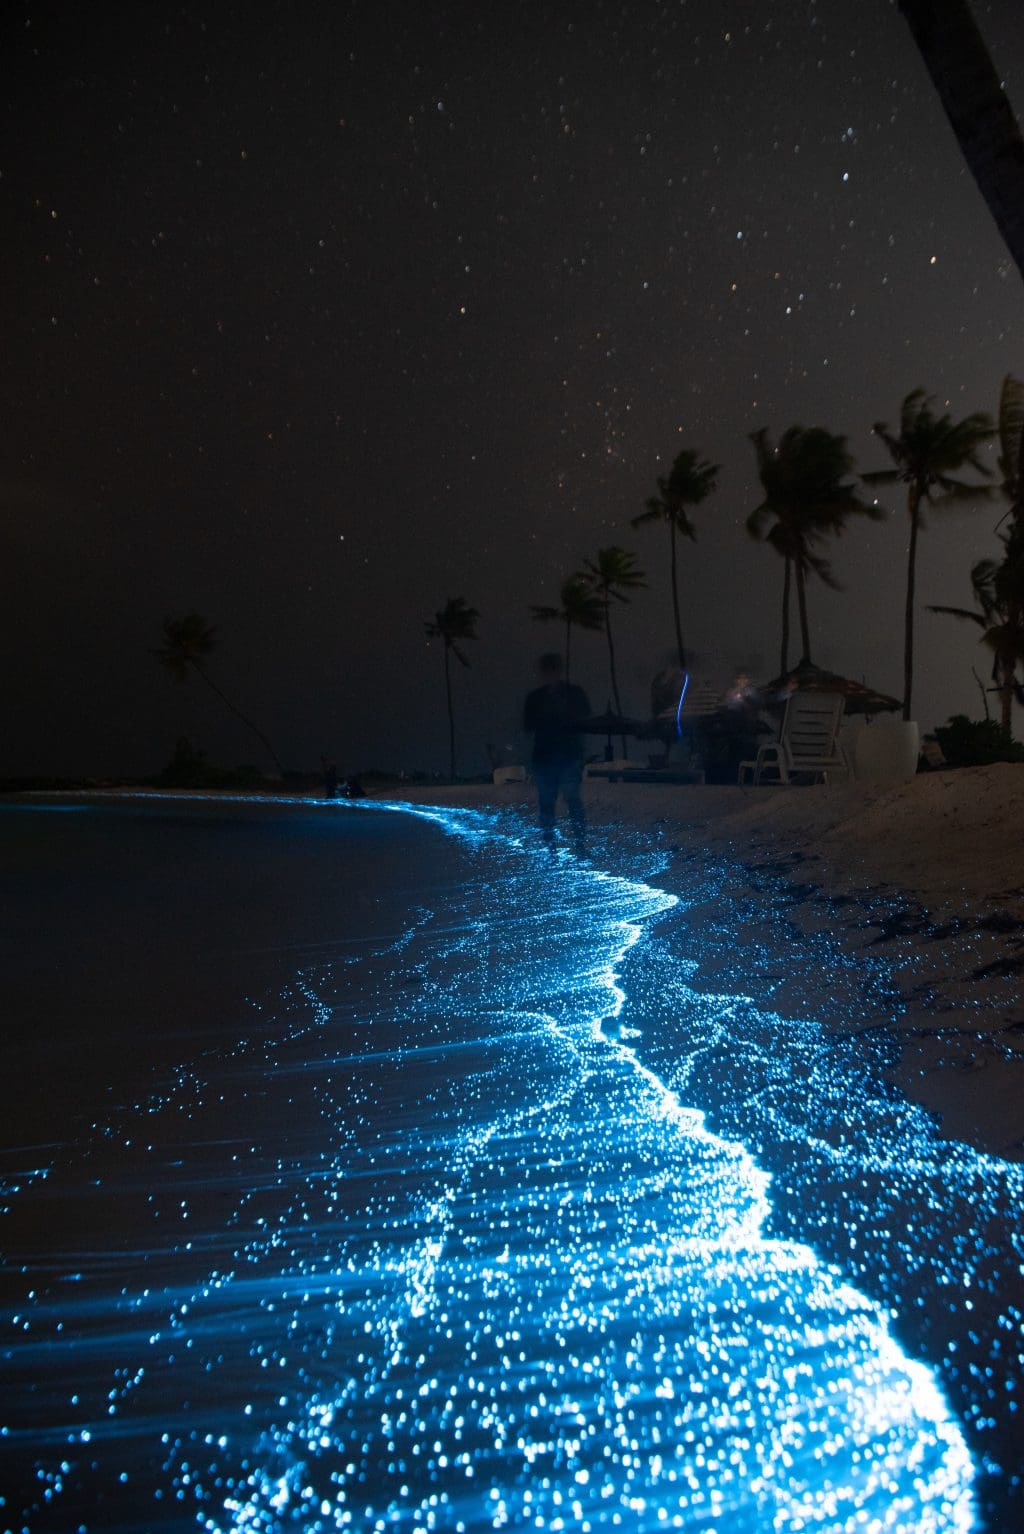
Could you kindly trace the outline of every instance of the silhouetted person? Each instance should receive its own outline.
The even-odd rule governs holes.
[[[582,853],[585,819],[581,795],[581,785],[584,748],[583,734],[576,726],[592,713],[584,689],[563,680],[561,657],[556,653],[548,653],[540,657],[537,665],[542,684],[527,695],[524,706],[523,728],[533,734],[532,771],[538,794],[539,819],[543,838],[553,851],[555,843],[555,811],[559,793],[564,797],[573,828],[577,851]]]
[[[724,736],[719,771],[710,781],[737,782],[740,763],[756,756],[758,745],[758,726],[761,695],[751,682],[747,672],[739,671],[726,695],[722,716],[724,724]]]
[[[324,792],[326,796],[332,798],[337,795],[339,784],[339,774],[337,764],[332,760],[321,757]]]

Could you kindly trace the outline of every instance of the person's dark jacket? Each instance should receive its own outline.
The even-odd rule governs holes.
[[[577,685],[562,680],[539,687],[527,694],[524,706],[523,728],[534,735],[533,764],[562,763],[570,764],[582,762],[584,754],[584,735],[574,727],[592,713],[586,693]]]

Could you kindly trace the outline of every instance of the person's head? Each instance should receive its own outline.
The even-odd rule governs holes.
[[[539,657],[537,664],[538,672],[543,682],[550,683],[560,680],[563,670],[563,663],[561,655],[557,652],[546,652]]]

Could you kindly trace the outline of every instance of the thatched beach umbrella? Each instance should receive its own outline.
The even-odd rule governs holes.
[[[608,707],[604,713],[588,717],[573,724],[572,729],[578,733],[603,735],[607,735],[606,759],[611,760],[613,755],[612,736],[619,735],[622,739],[624,748],[624,736],[640,736],[646,728],[641,722],[618,713]]]
[[[802,661],[787,673],[772,680],[759,689],[763,704],[768,705],[784,701],[787,694],[794,689],[840,694],[845,698],[847,714],[873,714],[899,710],[902,706],[901,701],[878,691],[862,683],[825,670],[807,661]]]

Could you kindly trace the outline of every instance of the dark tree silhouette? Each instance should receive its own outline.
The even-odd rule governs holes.
[[[462,665],[468,668],[469,660],[460,648],[460,641],[477,638],[476,627],[479,617],[479,612],[467,604],[463,597],[447,598],[445,606],[434,615],[434,619],[425,623],[424,627],[428,638],[440,638],[443,642],[444,667],[449,731],[450,765],[450,775],[454,780],[456,773],[455,731],[450,669],[450,658],[453,653]]]
[[[277,754],[266,735],[223,692],[210,676],[203,663],[217,645],[217,630],[198,613],[193,611],[180,618],[165,617],[162,627],[164,643],[151,651],[178,682],[185,682],[191,673],[196,673],[224,704],[232,712],[249,728],[269,753],[282,776],[285,770]]]
[[[972,567],[971,580],[978,608],[974,609],[935,605],[929,609],[968,621],[982,628],[981,639],[993,653],[992,680],[1000,698],[1002,727],[1010,732],[1013,700],[1024,705],[1024,683],[1018,673],[1024,674],[1024,383],[1008,374],[1001,387],[998,421],[1000,489],[1010,506],[1002,521],[1007,530],[999,535],[1003,548],[1003,560],[981,560]]]
[[[1024,683],[1018,676],[1018,669],[1024,677],[1024,553],[1019,552],[1012,558],[1008,547],[1010,540],[1005,538],[1006,556],[1002,562],[989,559],[977,562],[971,570],[971,580],[979,610],[947,606],[931,606],[928,610],[970,621],[982,629],[981,640],[993,653],[992,679],[1001,704],[1001,722],[1005,732],[1010,733],[1013,700],[1024,705]]]
[[[573,625],[587,631],[601,630],[604,626],[604,603],[594,590],[590,581],[585,575],[577,573],[567,578],[560,588],[560,606],[534,605],[530,608],[535,621],[559,621],[565,624],[565,677],[568,681],[571,676],[571,633]]]
[[[987,498],[992,493],[990,487],[961,481],[953,476],[966,465],[985,477],[992,473],[977,457],[982,447],[995,433],[990,417],[977,412],[955,423],[950,415],[935,416],[931,400],[922,388],[908,393],[902,404],[899,434],[893,433],[884,422],[875,423],[873,430],[884,441],[896,468],[862,474],[867,484],[905,483],[907,487],[907,508],[910,519],[904,629],[904,680],[903,719],[911,719],[914,654],[914,612],[917,542],[923,523],[924,502],[939,505]]]
[[[599,549],[595,560],[584,560],[583,574],[587,577],[602,603],[609,658],[611,688],[616,710],[621,716],[623,711],[617,682],[616,663],[611,621],[612,600],[628,604],[629,598],[623,593],[647,586],[644,573],[637,568],[635,554],[618,546],[610,546]],[[625,744],[623,740],[623,755],[625,755]]]
[[[827,559],[815,550],[828,537],[840,535],[849,516],[862,515],[877,521],[885,515],[881,509],[860,499],[854,484],[843,479],[852,469],[853,461],[846,448],[846,439],[821,428],[790,427],[775,447],[766,428],[751,434],[765,500],[748,515],[746,527],[752,537],[766,540],[784,560],[780,673],[788,673],[789,614],[791,583],[796,584],[803,660],[811,660],[806,594],[806,577],[812,573],[834,590],[842,589]]]
[[[1010,537],[1024,539],[1024,382],[1008,374],[1004,379],[1001,389],[998,419],[998,431],[1000,450],[998,465],[1002,478],[1000,488],[1009,504]]]
[[[667,478],[659,477],[657,481],[659,495],[647,499],[645,511],[631,519],[633,528],[649,522],[662,521],[668,524],[670,543],[670,562],[673,609],[679,664],[683,670],[686,666],[679,602],[677,560],[677,537],[682,536],[695,541],[696,532],[686,510],[703,502],[716,487],[720,467],[701,459],[696,451],[686,448],[677,455]]]

